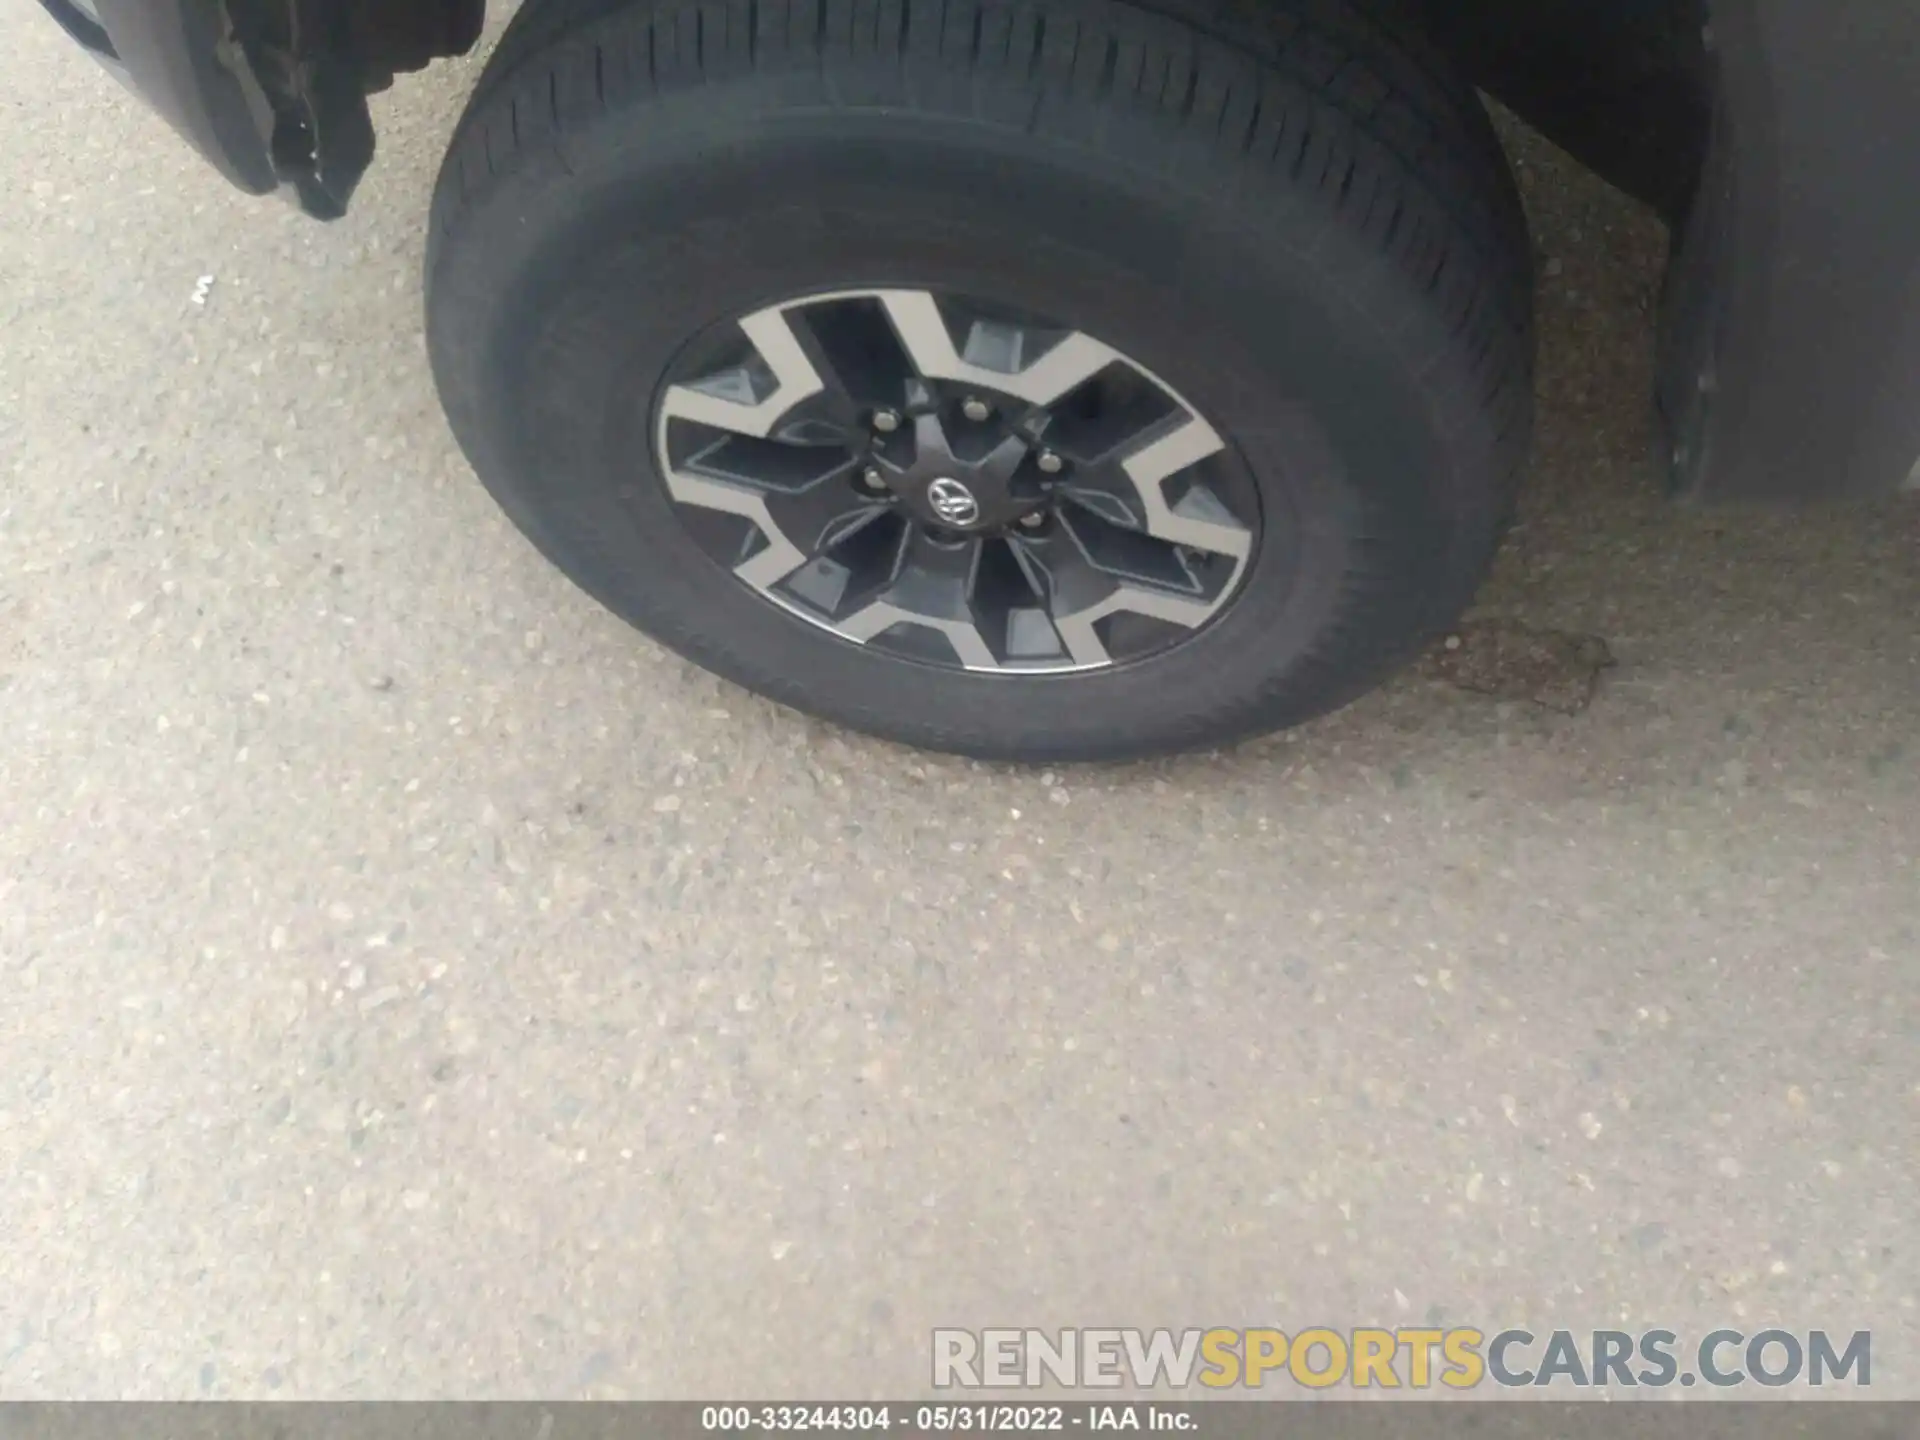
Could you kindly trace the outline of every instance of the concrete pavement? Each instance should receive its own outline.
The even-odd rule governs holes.
[[[331,228],[229,193],[28,6],[0,16],[0,1395],[197,1397],[897,1395],[924,1389],[934,1325],[1419,1324],[1874,1329],[1875,1393],[1920,1397],[1920,1067],[1920,512],[1912,505],[1794,515],[1675,510],[1644,465],[1650,322],[1663,239],[1654,223],[1532,141],[1519,141],[1543,250],[1545,425],[1520,524],[1482,605],[1486,614],[1604,636],[1620,662],[1581,715],[1486,699],[1417,673],[1332,720],[1225,755],[1123,769],[1027,773],[911,754],[808,723],[691,670],[603,614],[534,556],[474,483],[437,414],[418,329],[420,217],[473,65],[413,77],[379,103],[383,155],[352,218]]]

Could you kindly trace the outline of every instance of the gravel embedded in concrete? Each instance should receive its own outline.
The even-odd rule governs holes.
[[[1874,1328],[1875,1395],[1919,1395],[1915,1182],[1920,1165],[1920,514],[1911,504],[1791,515],[1675,509],[1650,474],[1646,400],[1660,228],[1533,140],[1518,140],[1542,252],[1545,415],[1536,470],[1481,616],[1604,639],[1614,658],[1582,714],[1458,690],[1425,670],[1306,732],[1175,764],[1034,774],[911,754],[812,724],[709,679],[622,627],[555,575],[496,513],[448,439],[425,369],[417,313],[424,202],[473,65],[443,66],[379,99],[383,155],[351,219],[330,228],[228,192],[30,6],[0,19],[0,980],[0,1394],[35,1396],[867,1396],[924,1389],[934,1325],[1479,1324]]]

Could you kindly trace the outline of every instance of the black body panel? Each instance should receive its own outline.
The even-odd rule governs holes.
[[[1920,142],[1920,6],[1874,0],[1715,0],[1712,36],[1717,82],[1716,116],[1706,178],[1676,259],[1662,343],[1661,407],[1673,430],[1675,475],[1684,490],[1708,499],[1773,499],[1876,494],[1920,481]]]
[[[1684,217],[1698,182],[1711,128],[1711,91],[1704,38],[1707,0],[1407,0],[1424,25],[1481,87],[1610,182],[1656,208],[1672,222]]]
[[[1479,83],[1604,176],[1661,210],[1680,236],[1662,321],[1659,409],[1667,421],[1674,478],[1683,492],[1709,498],[1795,498],[1874,493],[1920,482],[1920,62],[1920,6],[1903,0],[1371,0],[1410,8]],[[40,0],[70,35],[112,65],[231,181],[252,194],[288,188],[314,216],[340,215],[374,150],[364,97],[397,72],[468,48],[478,36],[485,0],[93,0],[98,20],[72,0]]]
[[[271,159],[272,112],[260,87],[226,42],[228,28],[221,0],[96,0],[97,22],[67,0],[42,0],[42,4],[73,36],[121,72],[126,81],[230,181],[249,193],[266,194],[279,185]]]
[[[326,219],[341,216],[373,156],[374,139],[365,96],[390,82],[395,71],[420,68],[436,57],[462,53],[478,39],[485,0],[91,0],[97,19],[72,0],[40,0],[66,31],[121,76],[232,183],[253,195],[286,188],[309,214]]]

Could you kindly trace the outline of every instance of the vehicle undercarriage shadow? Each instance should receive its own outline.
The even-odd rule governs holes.
[[[1222,761],[1239,781],[1277,756],[1317,765],[1356,763],[1395,774],[1460,764],[1485,746],[1511,781],[1527,774],[1553,794],[1674,786],[1763,786],[1834,795],[1912,775],[1908,743],[1920,689],[1920,653],[1911,624],[1920,595],[1920,506],[1907,496],[1869,505],[1770,509],[1690,506],[1667,496],[1653,460],[1653,334],[1668,234],[1661,222],[1518,125],[1502,127],[1521,178],[1536,237],[1541,349],[1536,447],[1513,530],[1468,620],[1605,643],[1613,664],[1599,675],[1591,704],[1569,716],[1514,691],[1498,699],[1450,685],[1444,649],[1375,696],[1292,737],[1255,742]]]

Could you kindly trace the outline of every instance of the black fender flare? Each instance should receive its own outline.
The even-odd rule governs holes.
[[[1920,7],[1874,0],[1714,0],[1708,40],[1716,77],[1712,134],[1703,179],[1677,244],[1663,315],[1658,392],[1675,480],[1683,494],[1715,500],[1820,498],[1880,494],[1920,483],[1920,186]]]
[[[365,96],[389,84],[395,71],[419,68],[435,58],[463,53],[479,38],[485,0],[93,0],[97,18],[70,0],[40,0],[67,32],[112,68],[232,183],[250,194],[287,190],[308,214],[327,220],[341,216],[374,154],[374,136]]]

